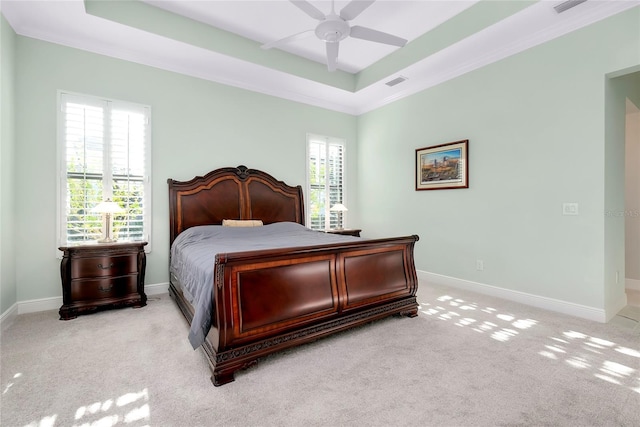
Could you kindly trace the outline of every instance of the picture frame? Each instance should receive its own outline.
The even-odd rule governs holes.
[[[469,183],[468,140],[461,140],[453,142],[416,149],[415,170],[415,187],[416,191],[429,190],[469,188]]]

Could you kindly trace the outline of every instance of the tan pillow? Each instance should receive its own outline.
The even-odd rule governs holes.
[[[222,223],[223,226],[232,227],[251,227],[262,226],[263,224],[262,220],[238,220],[224,219]]]

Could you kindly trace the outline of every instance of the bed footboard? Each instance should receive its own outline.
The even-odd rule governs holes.
[[[280,250],[258,251],[217,255],[216,260],[214,290],[215,320],[204,346],[213,372],[212,381],[217,386],[233,381],[235,371],[248,367],[267,354],[317,339],[377,319],[395,314],[416,316],[418,306],[416,301],[417,281],[413,257],[413,249],[418,236],[372,240],[311,248],[298,248],[284,252]]]

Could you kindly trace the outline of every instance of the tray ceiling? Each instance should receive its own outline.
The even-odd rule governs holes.
[[[564,1],[490,1],[377,0],[349,23],[382,31],[407,39],[408,43],[401,48],[353,38],[341,40],[337,72],[327,72],[325,45],[313,35],[279,49],[263,50],[260,45],[314,28],[317,22],[290,2],[285,0],[185,1],[153,0],[105,1],[97,0],[33,1],[1,0],[1,11],[18,34],[284,98],[352,114],[361,114],[608,17],[640,4],[638,0],[615,1],[589,0],[559,14],[554,8]],[[331,1],[309,1],[326,15],[331,9]],[[334,8],[338,12],[350,2],[337,0]],[[395,86],[384,84],[399,77],[406,79]]]

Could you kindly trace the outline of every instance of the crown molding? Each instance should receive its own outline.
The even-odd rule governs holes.
[[[60,30],[61,26],[43,24],[43,18],[48,9],[38,10],[38,5],[52,2],[3,2],[3,13],[14,30],[19,35],[214,82],[246,90],[352,115],[360,115],[397,101],[452,79],[640,5],[640,0],[614,1],[591,0],[558,15],[553,9],[554,2],[540,1],[435,53],[360,90],[353,92],[220,53],[86,14],[81,2],[68,2],[60,13],[66,20],[85,21],[85,27],[95,28],[90,37],[75,28]],[[392,88],[384,84],[390,78],[398,75],[406,76],[408,80]],[[39,10],[39,19],[29,19],[28,11]],[[491,50],[479,49],[478,46],[494,46]],[[52,21],[62,16],[50,16]]]

